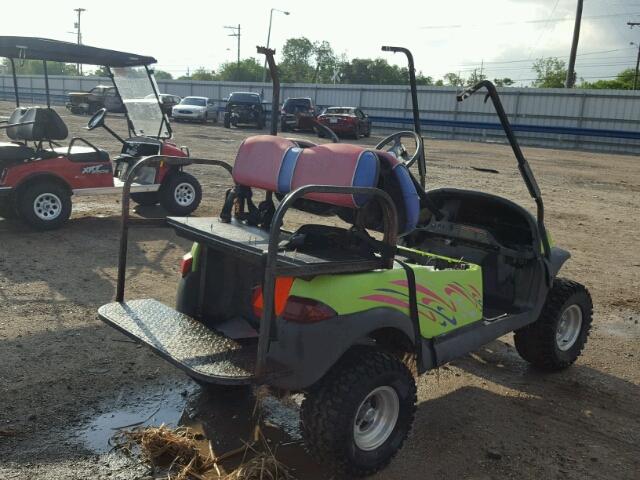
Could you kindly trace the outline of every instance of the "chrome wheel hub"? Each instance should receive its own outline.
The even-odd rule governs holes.
[[[582,323],[582,311],[579,305],[573,304],[566,308],[562,314],[556,332],[556,343],[560,351],[567,351],[574,345],[580,334]]]
[[[33,204],[34,213],[40,220],[49,221],[56,219],[61,214],[62,208],[62,203],[60,199],[57,195],[50,193],[43,193],[36,197]]]
[[[356,446],[362,450],[369,451],[379,448],[390,436],[396,426],[399,415],[400,407],[400,402],[397,392],[391,386],[382,386],[373,390],[360,405],[355,416],[353,429],[354,433],[354,439]]]
[[[181,206],[185,207],[190,205],[194,202],[196,195],[195,188],[189,183],[183,182],[176,187],[174,191],[174,197],[177,203]]]

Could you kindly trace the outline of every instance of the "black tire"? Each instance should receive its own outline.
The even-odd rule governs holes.
[[[130,197],[137,205],[144,206],[153,206],[159,203],[159,192],[141,192],[139,193],[131,193]]]
[[[224,122],[224,127],[229,129],[230,127],[231,129],[230,118],[230,117],[228,113],[225,113],[224,115],[223,124]]]
[[[585,286],[576,282],[561,278],[557,278],[548,294],[545,304],[539,318],[534,323],[514,332],[514,340],[516,348],[521,357],[536,367],[543,370],[554,371],[563,369],[574,363],[581,353],[586,343],[591,328],[593,307],[591,296]],[[562,350],[557,338],[563,314],[571,308],[577,313],[576,307],[579,308],[581,319],[578,335],[568,348]]]
[[[69,190],[62,185],[51,181],[44,180],[27,186],[19,195],[17,208],[21,218],[34,229],[42,231],[55,229],[60,227],[69,219],[72,208],[71,196]]]
[[[365,134],[364,135],[365,138],[369,138],[371,135],[371,125],[369,125]]]
[[[159,198],[161,206],[170,214],[178,216],[186,216],[196,210],[201,201],[202,195],[201,187],[197,179],[188,173],[182,172],[177,172],[171,174],[164,180],[159,192]],[[176,198],[176,189],[181,189],[183,192],[184,203]]]
[[[360,133],[360,128],[359,124],[356,124],[353,135],[354,139],[358,140],[359,139],[361,134]]]
[[[281,132],[287,132],[289,131],[289,127],[285,124],[287,123],[281,123]]]
[[[318,138],[325,138],[325,135],[323,131],[321,130],[323,129],[318,128],[317,130],[317,134]]]
[[[259,130],[262,130],[264,128],[265,124],[264,120],[260,118],[257,121],[256,125]]]
[[[201,122],[202,124],[206,124],[208,121],[208,115],[206,112]]]
[[[402,446],[411,428],[415,412],[416,390],[414,379],[407,367],[397,358],[387,353],[364,348],[357,348],[347,353],[329,372],[325,377],[308,391],[301,407],[301,427],[306,446],[317,459],[332,470],[349,478],[368,476],[385,467]],[[396,394],[399,401],[398,418],[390,434],[379,447],[369,450],[361,449],[356,443],[354,430],[357,413],[369,394],[379,387],[391,387]]]

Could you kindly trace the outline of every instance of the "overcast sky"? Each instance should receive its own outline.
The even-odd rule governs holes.
[[[506,76],[527,84],[533,76],[530,67],[533,60],[542,56],[568,57],[577,0],[458,0],[454,1],[420,0],[389,1],[373,0],[363,1],[325,0],[320,2],[299,0],[247,1],[180,0],[176,2],[136,0],[37,0],[17,2],[2,1],[2,34],[46,37],[73,41],[74,7],[87,8],[82,19],[84,44],[150,55],[158,59],[158,67],[177,76],[201,66],[214,69],[221,62],[235,60],[236,41],[223,26],[242,25],[241,57],[255,56],[255,45],[266,43],[269,15],[271,7],[291,11],[290,16],[274,12],[271,45],[279,50],[287,38],[305,36],[312,40],[328,40],[337,53],[344,53],[349,57],[383,57],[404,66],[404,58],[381,52],[380,45],[389,44],[409,47],[413,51],[418,69],[436,79],[449,72],[465,74],[484,63],[484,71],[491,78]],[[577,66],[578,76],[589,79],[610,77],[622,69],[635,66],[636,47],[629,45],[631,41],[640,41],[640,28],[629,29],[626,21],[640,21],[640,0],[586,0]]]

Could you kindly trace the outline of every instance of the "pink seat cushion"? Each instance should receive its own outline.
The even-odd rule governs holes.
[[[236,184],[273,191],[277,191],[277,182],[284,155],[288,149],[295,146],[293,142],[284,138],[270,135],[258,135],[246,139],[240,146],[233,168],[233,177]]]
[[[261,135],[248,138],[240,146],[233,169],[233,178],[237,184],[285,194],[305,185],[319,185],[375,187],[378,181],[379,161],[375,153],[355,145],[341,144],[327,144],[301,149],[290,140],[270,135]],[[306,198],[338,206],[351,207],[358,207],[366,203],[368,197],[339,194],[316,194],[308,194]]]

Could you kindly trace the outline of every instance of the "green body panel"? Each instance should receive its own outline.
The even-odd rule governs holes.
[[[430,266],[411,264],[416,280],[416,289],[421,335],[426,338],[433,338],[482,319],[482,283],[481,268],[477,265],[465,263],[412,250],[420,255],[445,260],[450,263],[451,268],[437,269]],[[398,310],[409,316],[409,295],[406,272],[398,263],[394,268],[389,270],[378,270],[364,273],[317,276],[309,280],[298,278],[293,284],[289,294],[321,301],[331,307],[341,316],[365,311],[373,308],[386,307]]]
[[[409,251],[429,259],[439,260],[439,269],[427,265],[409,264],[414,271],[416,282],[416,291],[421,335],[426,338],[436,337],[482,319],[482,278],[480,266],[419,251],[400,247],[398,251]],[[296,278],[288,294],[317,300],[329,306],[340,315],[346,315],[364,312],[370,309],[384,307],[395,309],[409,316],[409,294],[406,273],[403,267],[396,263],[393,269],[350,274],[321,275],[308,279]],[[201,246],[194,242],[191,251],[193,258],[192,271],[197,271]]]

